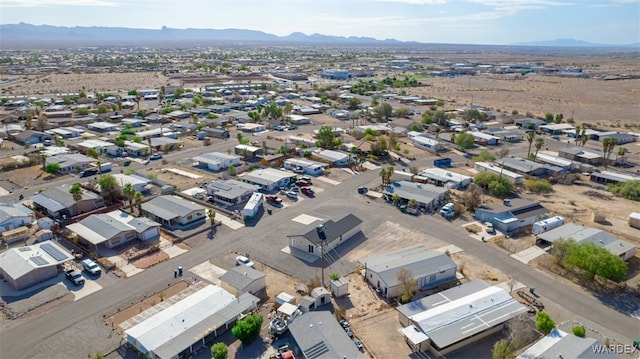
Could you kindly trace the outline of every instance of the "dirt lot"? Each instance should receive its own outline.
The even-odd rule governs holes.
[[[6,88],[6,93],[21,94],[47,94],[77,92],[83,90],[88,94],[95,92],[138,89],[157,88],[171,84],[171,80],[167,77],[163,76],[160,72],[137,72],[135,73],[112,73],[90,74],[51,74],[43,75],[23,76],[21,81],[15,85]]]

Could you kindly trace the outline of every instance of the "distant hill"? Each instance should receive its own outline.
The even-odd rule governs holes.
[[[318,34],[308,35],[298,32],[282,37],[260,31],[241,29],[175,29],[164,27],[158,30],[154,29],[140,29],[116,27],[66,27],[20,23],[0,25],[0,32],[2,36],[0,40],[0,48],[53,48],[67,46],[79,47],[94,46],[134,46],[138,45],[171,47],[183,45],[210,45],[218,43],[300,43],[366,45],[417,44],[414,42],[404,42],[392,39],[380,40],[368,37],[347,37]]]
[[[552,47],[613,47],[620,48],[635,47],[639,47],[640,43],[620,45],[604,44],[593,43],[580,40],[572,39],[556,39],[554,40],[541,41],[518,43],[514,45],[519,46],[529,46]]]

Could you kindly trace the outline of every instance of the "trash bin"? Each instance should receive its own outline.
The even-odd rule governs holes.
[[[178,268],[178,276],[180,276],[180,278],[183,274],[183,268],[184,267],[180,266]]]
[[[530,288],[529,286],[529,290],[531,294],[534,294],[535,290],[535,287],[531,286]]]

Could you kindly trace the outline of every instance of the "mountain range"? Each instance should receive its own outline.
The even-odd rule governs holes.
[[[79,26],[69,27],[21,23],[0,25],[0,49],[82,47],[113,46],[148,46],[163,47],[229,45],[292,44],[362,46],[408,46],[425,45],[414,41],[405,42],[393,39],[381,40],[369,37],[348,37],[317,34],[307,35],[298,31],[286,36],[278,36],[260,31],[244,29],[174,29],[166,27],[159,29],[142,29],[118,27],[83,27]],[[591,43],[572,39],[560,39],[548,41],[521,43],[507,46],[598,48],[606,47],[613,48],[638,48],[639,44],[617,46]]]

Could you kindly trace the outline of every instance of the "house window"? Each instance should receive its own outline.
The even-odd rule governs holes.
[[[310,253],[314,253],[314,247],[313,245],[309,245],[308,248],[308,252]]]
[[[194,216],[190,215],[187,217],[187,220],[191,220],[193,217]]]

